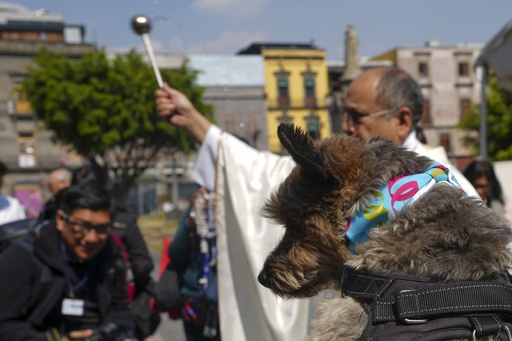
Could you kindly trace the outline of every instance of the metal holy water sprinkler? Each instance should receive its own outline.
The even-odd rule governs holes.
[[[151,42],[148,34],[151,29],[151,24],[150,19],[146,17],[141,15],[136,15],[132,20],[132,27],[135,32],[136,33],[141,36],[147,53],[153,68],[159,87],[162,88],[163,84],[162,78],[158,67],[156,61]]]

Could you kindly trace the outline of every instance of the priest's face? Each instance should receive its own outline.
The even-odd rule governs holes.
[[[382,73],[377,70],[368,70],[356,78],[350,85],[348,91],[342,116],[342,130],[349,135],[365,140],[378,136],[387,138],[400,145],[404,142],[410,131],[411,127],[404,127],[402,117],[402,108],[387,108],[378,103],[377,98],[376,89]]]

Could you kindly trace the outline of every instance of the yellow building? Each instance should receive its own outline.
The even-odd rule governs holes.
[[[325,106],[325,99],[329,92],[328,83],[328,71],[325,56],[325,51],[317,48],[310,44],[282,44],[259,43],[251,45],[237,54],[258,54],[263,56],[265,71],[265,89],[267,113],[267,126],[270,152],[282,153],[283,149],[277,137],[277,127],[281,122],[292,123],[302,128],[315,138],[324,138],[329,136],[331,131],[328,107]]]

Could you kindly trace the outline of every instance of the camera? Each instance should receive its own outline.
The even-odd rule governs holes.
[[[118,328],[117,324],[111,322],[102,324],[93,330],[93,334],[89,337],[82,340],[84,341],[115,341],[116,339],[116,335]]]

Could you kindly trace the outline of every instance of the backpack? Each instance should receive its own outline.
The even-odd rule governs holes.
[[[125,263],[126,269],[126,279],[128,298],[131,303],[135,298],[135,282],[128,255],[127,251],[121,238],[116,234],[112,232],[111,236],[119,247],[120,247],[123,259]]]
[[[122,240],[117,234],[112,232],[111,236],[121,249],[122,256],[126,267],[126,279],[128,298],[131,303],[131,312],[134,318],[135,326],[135,332],[138,339],[144,339],[155,333],[161,321],[161,319],[158,312],[154,311],[150,306],[150,301],[151,297],[150,293],[145,290],[141,291],[136,298],[135,295],[135,281],[131,267],[128,253]]]
[[[13,242],[18,239],[25,236],[31,235],[35,235],[39,232],[41,228],[45,223],[35,218],[30,218],[7,223],[0,226],[0,254]]]

